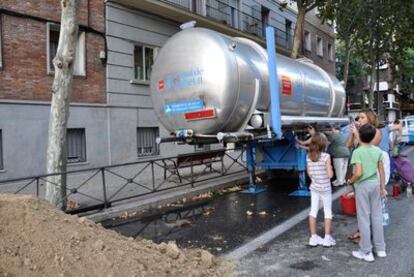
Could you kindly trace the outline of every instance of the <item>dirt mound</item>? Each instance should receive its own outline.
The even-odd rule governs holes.
[[[68,215],[56,209],[45,201],[28,196],[19,196],[0,193],[0,276],[152,276],[233,276],[230,264],[213,256],[207,251],[195,249],[191,250],[181,250],[173,242],[157,244],[146,240],[136,240],[122,236],[113,231],[107,230],[89,220]]]

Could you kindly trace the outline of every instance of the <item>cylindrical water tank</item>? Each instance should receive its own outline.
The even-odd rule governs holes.
[[[245,128],[251,116],[256,110],[266,112],[270,109],[270,97],[268,81],[269,75],[267,65],[267,52],[259,44],[244,38],[233,38],[208,29],[200,28],[194,28],[181,31],[170,38],[158,53],[151,74],[151,95],[155,112],[165,127],[171,132],[181,129],[189,129],[198,134],[216,134],[220,132],[230,132],[239,131]],[[341,117],[344,111],[345,101],[345,91],[337,79],[312,63],[290,59],[277,54],[277,71],[279,83],[281,114],[293,116],[330,117]]]

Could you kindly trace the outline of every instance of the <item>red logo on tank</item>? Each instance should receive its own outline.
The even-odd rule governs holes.
[[[161,79],[158,83],[158,88],[159,90],[163,90],[164,88],[164,81],[162,80]]]
[[[285,95],[290,96],[292,93],[292,85],[290,77],[286,76],[282,76],[282,94]]]

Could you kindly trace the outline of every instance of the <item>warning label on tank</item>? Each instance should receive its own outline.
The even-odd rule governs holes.
[[[291,96],[292,92],[292,83],[290,77],[286,76],[282,76],[282,94],[284,95]]]
[[[202,100],[198,99],[196,100],[184,101],[180,102],[168,103],[164,104],[162,109],[165,113],[170,115],[172,114],[185,113],[187,112],[200,110],[204,109],[204,103]]]

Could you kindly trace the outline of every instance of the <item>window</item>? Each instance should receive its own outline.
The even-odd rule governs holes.
[[[328,43],[328,57],[330,61],[333,61],[334,60],[333,49],[332,44]]]
[[[2,144],[2,131],[0,128],[0,170],[4,169],[3,163],[3,159]]]
[[[305,50],[310,51],[311,51],[311,33],[309,31],[305,31],[305,33],[304,40],[305,38],[304,44]]]
[[[47,23],[47,36],[48,34],[47,43],[48,43],[47,48],[47,70],[48,74],[54,73],[54,69],[53,60],[56,55],[58,46],[60,30],[60,25],[55,24],[51,23]],[[85,57],[85,32],[78,32],[78,38],[76,48],[76,54],[73,73],[76,76],[86,76],[85,63],[86,62]]]
[[[238,28],[239,23],[238,12],[236,8],[234,7],[230,7],[231,24],[232,27],[237,28]]]
[[[317,38],[317,55],[322,56],[323,56],[323,42],[322,38],[318,37]]]
[[[134,51],[134,79],[140,81],[149,81],[150,78],[151,68],[154,62],[155,57],[157,52],[157,48],[154,48],[146,46],[135,46]]]
[[[270,20],[270,10],[267,8],[263,6],[261,6],[261,18],[262,36],[265,37],[266,35],[266,28],[269,24]]]
[[[158,127],[138,127],[137,130],[137,153],[138,157],[157,155],[159,155],[160,154],[158,144],[156,143],[156,139],[159,135],[159,131]]]
[[[3,66],[2,61],[2,18],[0,13],[0,70],[1,70]],[[1,170],[1,166],[0,168]]]
[[[76,129],[67,129],[67,162],[70,163],[86,162],[86,146],[85,129],[83,128],[80,128]]]
[[[286,45],[289,49],[290,47],[290,46],[292,38],[292,23],[291,21],[286,19],[285,21],[285,25],[286,41]]]

